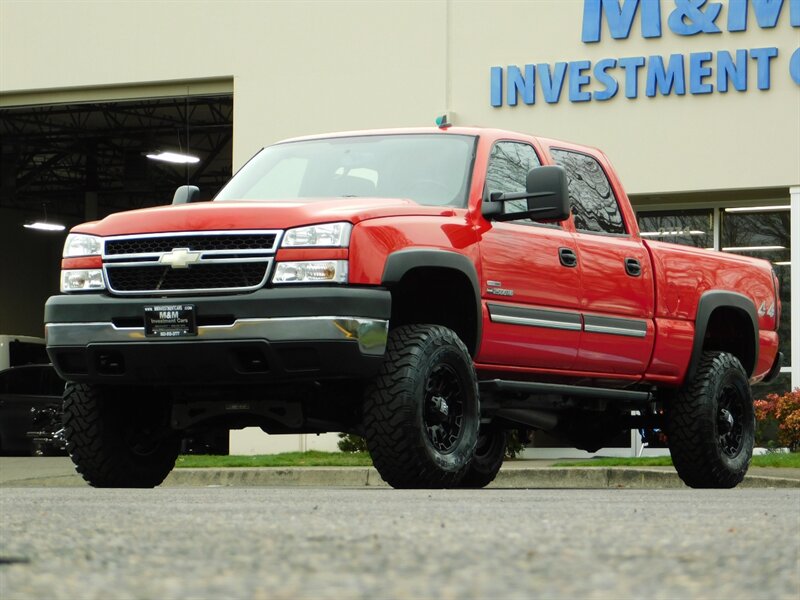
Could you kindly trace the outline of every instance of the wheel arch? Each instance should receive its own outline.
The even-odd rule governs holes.
[[[695,321],[695,334],[690,362],[684,381],[691,381],[702,358],[703,352],[714,350],[729,352],[738,358],[748,376],[752,376],[758,362],[759,346],[758,348],[759,333],[758,320],[755,306],[749,298],[739,293],[727,291],[710,291],[701,295]]]
[[[465,255],[441,249],[408,249],[395,252],[387,257],[381,283],[392,293],[392,309],[391,326],[425,322],[446,326],[458,334],[474,359],[480,345],[482,324],[480,290],[477,272],[472,261]],[[435,294],[440,302],[420,303],[420,298]]]

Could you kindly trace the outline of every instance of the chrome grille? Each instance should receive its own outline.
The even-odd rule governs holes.
[[[260,234],[201,235],[170,235],[162,237],[147,237],[116,239],[108,239],[105,244],[105,255],[110,256],[162,253],[169,252],[176,248],[187,248],[194,251],[245,251],[269,249],[273,249],[277,235],[276,233]]]
[[[237,292],[253,290],[263,286],[268,279],[275,252],[279,243],[281,231],[238,231],[234,232],[212,232],[153,234],[107,238],[104,242],[104,273],[109,292],[116,294],[150,294],[169,295],[217,292]]]
[[[107,265],[106,270],[109,288],[118,292],[138,292],[157,291],[186,292],[258,287],[264,281],[270,261],[244,263],[225,263],[197,264],[184,269],[174,269],[169,266],[121,266]]]

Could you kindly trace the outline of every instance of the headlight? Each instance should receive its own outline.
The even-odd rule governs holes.
[[[75,270],[63,270],[61,273],[61,291],[66,292],[88,290],[98,290],[105,289],[105,285],[102,270],[98,269],[77,269]]]
[[[341,223],[331,223],[297,228],[288,230],[285,235],[281,246],[290,248],[309,247],[348,247],[350,235],[353,226],[349,223],[343,222]]]
[[[69,234],[66,239],[63,252],[63,257],[66,258],[84,256],[100,255],[102,252],[102,239],[98,237],[80,234]]]
[[[277,284],[284,283],[346,283],[348,274],[348,262],[341,260],[286,262],[278,263],[272,281]]]

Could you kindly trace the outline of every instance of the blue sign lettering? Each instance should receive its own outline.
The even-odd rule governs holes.
[[[591,69],[591,63],[587,60],[582,61],[569,62],[569,98],[571,102],[583,102],[591,100],[591,93],[582,89],[584,86],[589,84],[591,80],[590,76],[584,74],[584,72]]]
[[[609,100],[615,96],[619,88],[619,83],[606,71],[616,67],[617,61],[614,59],[602,59],[596,63],[593,73],[596,80],[600,83],[605,86],[604,90],[593,92],[593,100],[604,101]]]
[[[539,72],[539,78],[544,98],[547,103],[558,103],[568,66],[566,62],[556,62],[552,74],[548,64],[539,64],[537,68]]]
[[[749,50],[751,57],[757,61],[757,85],[759,90],[766,90],[770,88],[771,76],[770,72],[771,66],[771,59],[778,55],[778,49],[774,47],[769,48],[761,48]]]
[[[800,85],[800,48],[797,48],[793,54],[790,60],[790,74],[793,80],[796,84]]]
[[[490,72],[490,99],[492,107],[498,107],[502,106],[503,102],[502,81],[503,83],[503,71],[501,67],[491,67]]]
[[[746,50],[737,50],[735,62],[728,51],[719,51],[717,54],[717,88],[719,92],[727,93],[729,81],[737,91],[745,91],[747,87],[747,60],[748,54]]]
[[[689,70],[690,78],[689,88],[691,94],[705,94],[713,92],[713,86],[702,81],[712,75],[712,69],[704,65],[712,60],[712,53],[708,52],[690,53],[690,66]]]
[[[512,107],[521,102],[528,105],[536,104],[537,90],[548,104],[558,103],[566,84],[570,102],[607,101],[615,97],[623,85],[626,99],[636,99],[639,94],[639,72],[645,71],[644,93],[649,97],[687,94],[695,95],[709,94],[715,92],[726,93],[731,89],[741,92],[747,91],[749,65],[754,61],[756,73],[755,80],[759,90],[770,90],[773,60],[778,56],[778,47],[695,52],[671,54],[667,57],[658,55],[600,59],[594,64],[589,60],[549,63],[501,66],[490,67],[490,97],[492,106],[499,107],[505,102]],[[582,41],[586,43],[600,42],[602,25],[606,22],[612,39],[627,39],[638,15],[641,19],[641,35],[646,38],[662,37],[662,0],[584,0]],[[690,36],[702,33],[721,34],[719,19],[724,4],[718,1],[700,0],[673,0],[674,8],[667,15],[668,28],[677,35]],[[776,28],[786,2],[782,0],[729,0],[726,27],[731,32],[746,31],[751,14],[761,29]],[[789,60],[789,76],[800,86],[800,49],[796,49]],[[791,27],[800,27],[800,0],[788,0]]]
[[[507,69],[507,101],[508,105],[513,106],[517,105],[518,97],[521,91],[523,103],[530,105],[535,103],[535,75],[534,64],[525,65],[525,75],[523,76],[519,68],[515,66],[509,66]]]
[[[584,5],[582,39],[583,43],[599,42],[600,38],[601,23],[603,14],[606,15],[611,36],[615,39],[628,39],[637,10],[641,3],[642,11],[642,35],[646,38],[654,38],[661,37],[661,13],[660,0],[622,0],[622,4],[617,0],[585,0]]]
[[[775,28],[785,0],[753,0],[752,4],[758,25],[762,28]],[[748,15],[748,0],[730,0],[728,8],[728,22],[727,27],[730,32],[746,31]],[[790,24],[795,27],[800,26],[800,0],[790,0]]]
[[[675,34],[687,36],[701,33],[721,33],[715,22],[722,8],[722,4],[714,2],[709,3],[705,10],[701,10],[708,0],[675,0],[676,9],[669,14],[668,25]]]
[[[645,57],[631,57],[629,58],[623,58],[619,60],[619,65],[625,70],[626,80],[626,97],[632,99],[638,97],[638,70],[645,65]]]
[[[676,95],[685,95],[685,83],[683,55],[677,54],[670,55],[668,66],[665,70],[663,59],[661,56],[653,56],[649,57],[647,72],[646,87],[646,96],[651,97],[656,96],[656,87],[662,95],[670,95],[674,86]]]

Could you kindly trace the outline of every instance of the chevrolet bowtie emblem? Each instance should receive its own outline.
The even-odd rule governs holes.
[[[191,264],[197,263],[200,259],[202,253],[196,252],[192,252],[187,248],[175,248],[170,252],[162,255],[159,261],[162,264],[168,265],[175,269],[182,269],[187,268]]]

